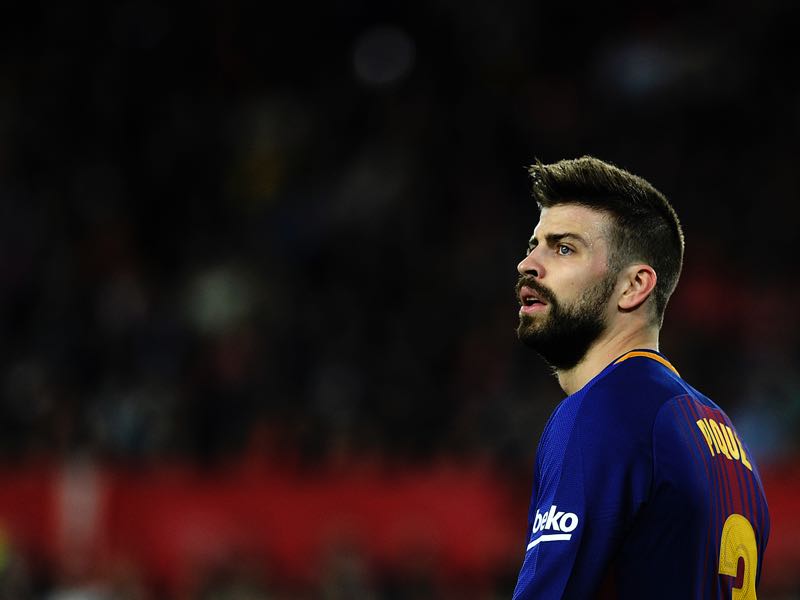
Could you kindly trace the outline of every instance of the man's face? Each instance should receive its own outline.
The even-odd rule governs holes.
[[[617,277],[608,268],[610,219],[607,214],[580,205],[559,205],[542,209],[539,222],[529,243],[528,254],[518,265],[520,276],[516,287],[517,297],[520,303],[518,334],[519,339],[539,353],[548,364],[559,370],[567,370],[577,365],[591,346],[605,330],[608,318],[613,308],[610,300],[614,290]]]

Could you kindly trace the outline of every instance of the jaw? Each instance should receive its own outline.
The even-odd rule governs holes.
[[[597,304],[590,302],[563,310],[556,305],[550,310],[532,314],[521,313],[517,333],[519,339],[543,358],[548,365],[557,371],[569,371],[581,362],[594,344],[603,337],[606,329],[606,323]]]
[[[517,329],[518,333],[527,332],[531,334],[540,332],[545,328],[547,321],[547,315],[543,314],[543,310],[532,312],[524,312],[520,309],[518,327]]]

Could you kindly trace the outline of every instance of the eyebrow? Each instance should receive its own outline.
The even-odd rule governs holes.
[[[577,233],[567,232],[563,233],[551,233],[546,235],[545,239],[548,245],[553,245],[565,239],[573,239],[585,246],[589,245],[585,239]],[[532,248],[538,245],[538,240],[535,235],[529,239],[528,247]]]

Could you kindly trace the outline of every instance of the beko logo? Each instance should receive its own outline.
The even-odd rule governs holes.
[[[572,536],[572,532],[576,529],[579,523],[579,518],[575,513],[559,511],[557,505],[552,505],[549,510],[542,513],[537,509],[531,533],[532,537],[541,532],[543,533],[537,537],[530,542],[527,548],[529,550],[542,542],[551,541],[570,540]],[[544,533],[546,531],[560,532],[558,533]]]

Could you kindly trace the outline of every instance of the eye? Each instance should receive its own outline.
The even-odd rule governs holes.
[[[557,253],[562,256],[566,256],[571,254],[573,251],[570,247],[563,244],[559,244],[557,247]]]

